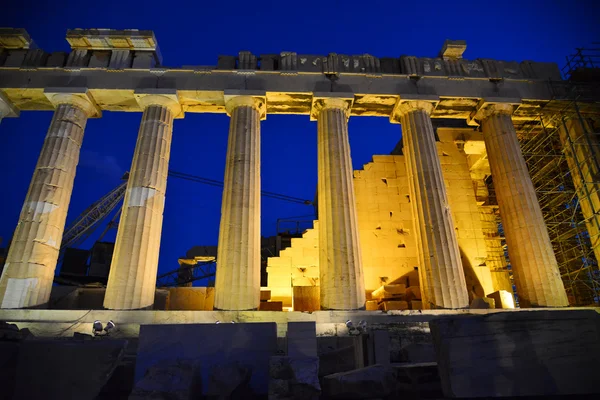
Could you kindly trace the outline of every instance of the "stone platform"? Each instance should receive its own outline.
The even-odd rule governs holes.
[[[501,312],[522,313],[541,311],[538,309],[521,309],[507,310],[497,309],[431,310],[381,311],[333,311],[297,312],[245,311],[164,311],[148,310],[126,311],[102,310],[82,310],[0,309],[0,321],[16,324],[20,329],[27,328],[37,337],[70,337],[76,332],[91,334],[93,321],[99,320],[104,324],[111,319],[117,326],[110,336],[129,338],[139,336],[140,325],[157,324],[180,324],[229,322],[276,322],[278,338],[287,336],[287,322],[315,321],[317,336],[349,336],[349,331],[345,321],[351,320],[355,326],[363,319],[369,328],[380,328],[384,325],[406,324],[429,331],[428,322],[440,316],[459,315],[482,315]],[[565,310],[594,310],[600,313],[600,308],[577,307]],[[564,308],[548,309],[543,311],[564,311]]]

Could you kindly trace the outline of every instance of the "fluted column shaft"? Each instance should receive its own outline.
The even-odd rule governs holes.
[[[461,308],[468,307],[468,294],[454,224],[449,206],[446,189],[436,145],[434,132],[430,117],[433,107],[431,103],[420,101],[410,101],[399,105],[396,110],[401,121],[409,184],[411,208],[414,216],[420,266],[419,270],[424,308]]]
[[[18,308],[33,307],[45,304],[49,299],[63,234],[84,132],[88,117],[95,112],[94,107],[85,100],[64,94],[55,97],[57,106],[37,163],[13,238],[0,281],[0,303],[2,308]]]
[[[348,109],[346,104],[340,100],[334,98],[325,100],[317,115],[318,127],[318,178],[319,228],[320,303],[322,309],[347,310],[363,308],[365,303],[365,293],[360,244],[358,234],[356,204],[353,186],[353,171],[351,162],[347,123],[348,119]]]
[[[512,106],[507,104],[497,104],[487,108],[481,116],[483,134],[502,220],[519,302],[521,307],[559,307],[568,305],[566,294],[544,220],[527,167],[519,146],[518,138],[511,119]]]
[[[179,105],[161,96],[147,96],[142,103],[144,109],[125,195],[109,276],[104,303],[104,307],[111,309],[140,309],[152,306],[154,301],[165,198],[174,117],[179,112]]]
[[[214,308],[222,310],[257,310],[260,302],[260,271],[261,263],[260,254],[261,250],[260,237],[260,167],[260,100],[249,96],[240,96],[229,100],[226,105],[231,118],[229,132],[218,246]]]
[[[597,260],[600,260],[600,186],[599,182],[600,170],[600,143],[594,134],[589,122],[579,118],[572,118],[562,122],[559,134],[566,160],[576,189],[581,210],[586,222],[586,226],[590,237],[591,245]]]

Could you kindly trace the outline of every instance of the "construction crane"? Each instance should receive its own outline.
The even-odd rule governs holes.
[[[101,221],[109,215],[120,203],[124,197],[129,173],[126,173],[122,178],[123,182],[90,206],[74,221],[66,228],[63,237],[61,247],[61,254],[68,247],[75,247],[85,241],[95,230]]]
[[[101,235],[99,241],[103,238],[110,228],[117,228],[122,205],[122,201],[125,195],[129,172],[122,177],[123,182],[90,206],[65,229],[58,259],[59,264],[62,262],[66,249],[79,246],[92,235],[104,219],[109,215],[119,206],[118,210]],[[199,260],[193,264],[182,266],[158,277],[158,282],[163,286],[177,286],[213,276],[215,272],[216,261],[214,258],[210,260]],[[191,181],[217,187],[223,187],[223,182],[175,171],[169,170],[168,175],[170,177]],[[303,205],[312,205],[312,201],[268,191],[261,191],[262,196]]]
[[[61,253],[68,247],[75,247],[85,241],[95,230],[101,221],[109,215],[120,203],[124,198],[129,172],[122,177],[123,182],[90,206],[74,221],[65,230],[61,246]],[[168,175],[172,177],[209,185],[219,187],[223,187],[223,182],[179,172],[175,171],[169,170]],[[268,197],[299,204],[311,205],[312,201],[268,191],[261,191],[262,196]],[[116,222],[112,221],[107,228],[114,226]],[[115,214],[115,217],[119,215],[120,211]]]

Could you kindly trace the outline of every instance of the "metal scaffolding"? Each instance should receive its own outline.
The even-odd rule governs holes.
[[[597,76],[600,69],[600,49],[577,49],[576,54],[568,57],[567,64],[563,70],[564,81],[549,82],[554,94],[554,100],[540,106],[538,121],[515,122],[523,154],[531,176],[554,249],[561,274],[571,305],[591,305],[600,303],[600,271],[594,252],[588,228],[589,224],[600,224],[600,209],[591,209],[592,215],[587,221],[583,216],[581,202],[585,201],[594,205],[593,197],[600,186],[600,175],[590,176],[589,171],[600,171],[600,165],[596,155],[600,153],[600,135],[589,121],[600,117],[600,81]],[[574,137],[565,124],[569,120],[577,120],[583,128],[580,136]],[[586,150],[578,151],[578,146],[587,146]],[[561,129],[566,132],[561,140]]]

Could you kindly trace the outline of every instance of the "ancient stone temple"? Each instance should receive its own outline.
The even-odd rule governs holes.
[[[599,393],[595,371],[600,360],[599,302],[600,296],[600,192],[599,187],[600,63],[578,51],[562,72],[554,63],[464,59],[465,41],[446,41],[437,56],[379,58],[369,55],[252,54],[244,50],[235,56],[219,56],[216,66],[165,67],[153,31],[93,29],[67,31],[71,51],[48,53],[36,47],[25,30],[4,28],[0,30],[0,119],[49,110],[53,115],[4,262],[0,283],[1,398],[201,398],[231,398],[235,392],[246,398],[418,398],[571,395]],[[229,117],[228,137],[218,245],[179,260],[182,277],[199,260],[215,260],[214,285],[165,287],[157,276],[172,141],[178,123],[190,113],[223,113]],[[103,111],[139,113],[140,125],[128,179],[112,192],[111,202],[123,198],[114,251],[102,285],[64,287],[57,270],[62,245],[71,238],[65,223],[87,124],[100,124]],[[314,224],[264,260],[261,230],[261,122],[273,114],[299,114],[313,122],[318,161]],[[360,169],[352,170],[348,120],[379,116],[398,126],[398,145],[387,154],[376,155]]]
[[[499,211],[520,307],[564,307],[569,304],[553,244],[520,143],[524,129],[538,126],[541,111],[560,107],[560,95],[567,99],[566,85],[549,86],[548,81],[564,82],[555,63],[464,60],[465,42],[447,41],[437,58],[377,58],[370,55],[302,55],[291,52],[257,56],[243,51],[237,56],[220,56],[216,67],[163,68],[157,41],[151,31],[72,30],[67,33],[71,53],[48,53],[30,46],[31,40],[23,29],[0,30],[0,109],[2,118],[17,117],[21,111],[55,110],[24,204],[0,281],[0,305],[6,309],[41,307],[49,301],[80,149],[87,123],[101,117],[103,110],[141,113],[141,122],[103,304],[106,309],[123,310],[153,307],[171,139],[176,123],[188,113],[223,112],[231,117],[214,294],[215,310],[258,310],[260,303],[260,124],[270,114],[303,114],[316,122],[318,157],[318,222],[268,263],[268,291],[287,308],[303,300],[293,293],[309,293],[324,310],[355,310],[373,307],[373,293],[411,289],[412,301],[405,309],[466,309],[474,299],[513,289],[493,215]],[[399,125],[400,144],[391,155],[376,155],[362,170],[352,171],[348,133],[348,118],[382,116]],[[581,131],[598,123],[589,109],[578,124],[567,120],[560,137],[581,136]],[[596,233],[594,197],[584,196],[581,205],[592,234]],[[571,156],[570,170],[594,170],[597,160],[592,156],[577,164]],[[494,202],[490,202],[489,179],[493,179]],[[576,180],[579,193],[590,189]]]

